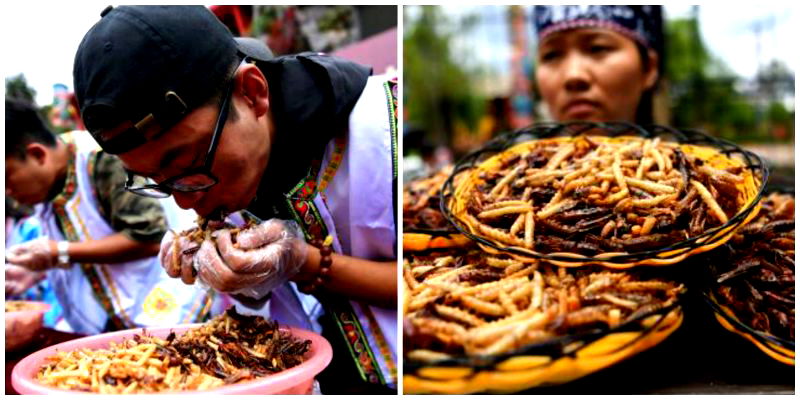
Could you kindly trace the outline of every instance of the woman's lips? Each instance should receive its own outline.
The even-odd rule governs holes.
[[[568,103],[563,109],[563,115],[568,119],[584,119],[598,112],[599,107],[598,103],[586,100],[580,100]]]

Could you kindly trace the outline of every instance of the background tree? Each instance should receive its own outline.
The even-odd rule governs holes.
[[[408,7],[404,7],[405,32],[404,37],[404,101],[406,123],[425,131],[425,137],[434,145],[449,145],[454,132],[460,125],[472,131],[485,111],[485,99],[475,93],[471,86],[473,79],[479,72],[458,62],[454,56],[452,42],[456,34],[470,29],[475,20],[469,17],[459,21],[452,21],[442,14],[440,7],[432,6],[414,7],[414,12],[410,13]]]
[[[26,101],[32,104],[35,104],[36,91],[28,85],[24,74],[20,74],[16,76],[5,79],[6,96]]]

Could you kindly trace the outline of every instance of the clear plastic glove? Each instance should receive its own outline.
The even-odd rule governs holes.
[[[44,272],[32,271],[26,268],[10,264],[5,264],[5,290],[6,296],[16,296],[20,295],[40,281],[47,275]]]
[[[190,285],[194,283],[196,279],[196,273],[193,266],[193,259],[198,247],[198,245],[187,238],[183,236],[179,236],[176,242],[175,235],[172,231],[168,231],[162,240],[159,254],[159,258],[162,266],[170,277],[175,278],[180,277],[185,284]]]
[[[7,249],[5,253],[5,263],[12,264],[26,268],[33,271],[43,271],[56,265],[57,259],[54,255],[52,250],[56,247],[54,241],[50,240],[45,237],[41,237],[27,242],[15,245]]]
[[[231,232],[228,228],[215,231],[216,247],[212,239],[205,240],[195,256],[194,264],[202,281],[219,291],[242,295],[256,299],[261,298],[278,286],[286,282],[299,271],[306,258],[306,243],[299,227],[295,222],[273,219],[239,232],[236,238],[236,244],[232,243]]]

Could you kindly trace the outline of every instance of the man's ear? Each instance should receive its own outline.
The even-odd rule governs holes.
[[[27,145],[25,149],[26,157],[33,162],[41,166],[45,164],[49,158],[51,149],[43,144],[35,142],[32,142]]]
[[[655,85],[659,77],[658,66],[659,61],[659,57],[657,53],[652,49],[648,49],[647,55],[648,57],[648,66],[645,72],[644,78],[644,90],[652,89]]]
[[[269,88],[267,80],[259,68],[253,64],[247,64],[240,67],[236,74],[236,93],[241,95],[248,107],[252,109],[257,117],[264,115],[269,108]]]

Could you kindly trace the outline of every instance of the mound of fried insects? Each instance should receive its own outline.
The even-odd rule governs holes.
[[[440,191],[442,186],[449,176],[452,171],[453,166],[447,166],[427,177],[411,181],[405,185],[403,193],[403,228],[405,232],[416,230],[435,230],[452,229],[449,223],[440,210]]]
[[[701,234],[711,228],[725,224],[747,201],[736,186],[744,183],[743,167],[714,168],[702,159],[682,150],[679,144],[652,139],[631,138],[627,141],[610,141],[600,137],[581,136],[569,141],[545,140],[531,142],[526,153],[502,153],[499,168],[479,170],[474,190],[466,194],[466,213],[460,219],[472,227],[475,233],[505,245],[520,247],[541,252],[568,252],[591,255],[609,252],[636,252],[661,248]]]
[[[716,254],[713,266],[718,285],[716,291],[720,303],[730,307],[740,321],[753,328],[777,337],[794,341],[795,315],[795,226],[794,199],[793,195],[773,193],[764,200],[759,214],[755,220],[737,232],[726,248]]]
[[[416,255],[405,258],[403,269],[405,286],[404,311],[404,344],[407,358],[422,361],[433,361],[454,356],[494,355],[566,335],[602,331],[635,321],[675,305],[684,285],[662,279],[646,279],[633,273],[584,268],[576,269],[554,267],[544,262],[527,263],[505,258],[491,256],[479,251],[467,250],[454,255]]]
[[[267,376],[301,364],[311,344],[310,340],[298,341],[287,332],[279,330],[277,322],[270,322],[261,317],[240,315],[232,308],[200,327],[189,330],[179,337],[172,333],[165,339],[145,335],[137,335],[121,343],[111,343],[109,349],[84,349],[59,353],[51,358],[40,368],[36,379],[44,384],[62,389],[111,394],[130,393],[151,393],[165,391],[202,390]]]

